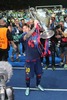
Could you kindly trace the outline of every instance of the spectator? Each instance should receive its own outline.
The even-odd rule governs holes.
[[[8,53],[8,52],[10,48],[10,42],[15,49],[17,48],[13,41],[12,35],[10,31],[6,26],[7,26],[5,21],[2,19],[0,19],[0,61],[5,60],[3,61],[7,61],[9,56]]]
[[[52,14],[51,17],[49,25],[49,29],[51,30],[55,30],[54,29],[57,23],[56,22],[55,14]]]
[[[19,57],[20,55],[20,48],[19,50],[20,46],[20,39],[22,35],[21,33],[20,35],[20,32],[18,28],[19,27],[19,23],[18,19],[15,19],[15,23],[13,23],[12,30],[12,34],[14,43],[16,44],[17,48],[15,51],[14,47],[12,53],[11,57],[11,61],[14,61],[14,56],[16,53],[16,61],[20,61]]]
[[[64,28],[67,29],[67,16],[64,16]]]

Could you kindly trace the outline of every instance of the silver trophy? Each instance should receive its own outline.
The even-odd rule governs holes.
[[[47,39],[51,38],[54,34],[55,34],[53,30],[49,30],[48,25],[49,27],[50,18],[50,14],[49,14],[47,9],[36,9],[32,7],[33,8],[29,8],[29,13],[31,14],[29,14],[32,19],[37,20],[38,20],[39,24],[38,22],[39,26],[43,29],[43,31],[40,35],[40,38]]]
[[[13,95],[13,91],[12,87],[7,87],[6,85],[7,81],[8,83],[9,81],[11,78],[11,77],[13,74],[12,68],[11,64],[5,61],[0,61],[0,100],[14,100]],[[6,95],[5,96],[5,94],[6,94]]]

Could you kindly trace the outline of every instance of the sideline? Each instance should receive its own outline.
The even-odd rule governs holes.
[[[44,88],[44,91],[56,91],[67,92],[67,89],[52,89]],[[13,89],[18,90],[25,90],[27,88],[23,87],[13,87]],[[30,88],[30,90],[39,91],[37,90],[41,91],[37,88]]]
[[[24,70],[26,68],[24,67],[13,67],[14,70]],[[67,69],[63,68],[57,68],[54,70],[67,70]],[[52,68],[48,68],[47,70],[52,70]],[[43,70],[46,70],[44,66]]]

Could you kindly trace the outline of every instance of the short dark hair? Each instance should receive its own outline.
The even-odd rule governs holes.
[[[55,28],[55,30],[61,28],[61,25],[57,25]]]
[[[22,17],[21,21],[24,20]]]
[[[23,27],[26,26],[29,28],[31,27],[26,23],[25,24],[24,22]]]
[[[65,20],[65,19],[67,16],[66,14],[64,17],[64,22]]]

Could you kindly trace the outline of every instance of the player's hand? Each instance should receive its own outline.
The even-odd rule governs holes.
[[[38,20],[34,20],[34,27],[36,28],[39,23]]]

